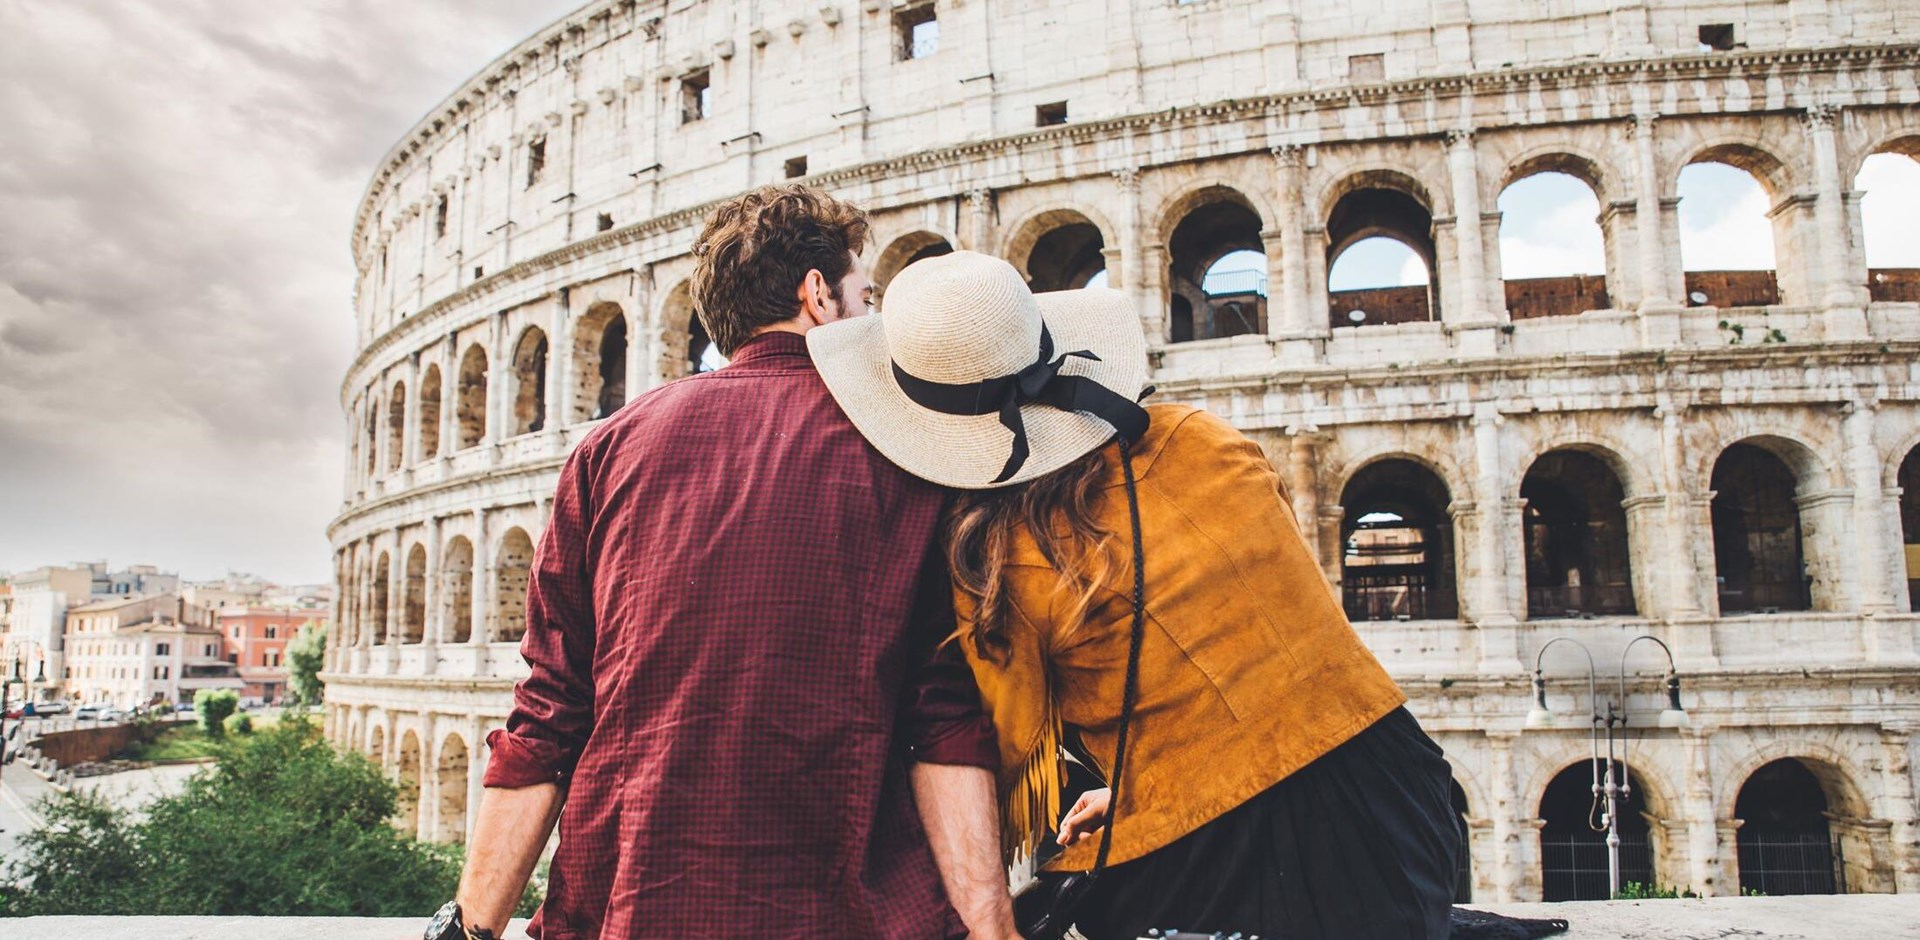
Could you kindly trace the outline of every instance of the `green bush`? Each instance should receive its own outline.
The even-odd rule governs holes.
[[[1626,882],[1614,898],[1621,900],[1675,899],[1684,898],[1699,898],[1698,894],[1688,889],[1675,889],[1671,887],[1645,884],[1638,882]]]
[[[254,731],[252,717],[244,713],[235,713],[227,716],[223,722],[224,733],[229,736],[244,736],[251,735]]]
[[[288,644],[286,652],[289,674],[289,692],[293,704],[310,706],[321,704],[325,686],[318,677],[323,665],[326,641],[326,631],[316,622],[306,623]]]
[[[60,796],[40,804],[48,825],[22,836],[16,853],[0,873],[0,915],[376,916],[426,917],[454,894],[462,861],[458,848],[421,843],[389,824],[398,804],[395,786],[365,757],[337,752],[305,717],[291,714],[272,727],[222,746],[220,763],[192,778],[178,795],[156,799],[136,817],[83,795]]]
[[[231,690],[221,689],[201,689],[195,695],[195,711],[202,730],[210,737],[218,738],[224,734],[224,720],[238,709],[238,694]]]

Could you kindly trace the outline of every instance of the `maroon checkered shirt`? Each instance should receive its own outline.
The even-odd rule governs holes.
[[[507,727],[490,733],[486,786],[509,788],[556,780],[568,789],[547,897],[531,929],[536,938],[946,938],[966,935],[944,895],[904,774],[909,760],[996,767],[994,739],[963,661],[931,652],[951,628],[950,586],[933,537],[944,494],[880,457],[843,416],[814,370],[802,336],[775,332],[750,340],[724,369],[669,384],[639,398],[586,438],[567,461],[535,560],[522,651],[532,674],[518,685]]]

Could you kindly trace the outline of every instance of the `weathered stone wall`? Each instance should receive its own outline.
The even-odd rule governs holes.
[[[686,373],[698,352],[685,253],[708,205],[806,160],[805,177],[871,208],[876,280],[941,245],[1001,254],[1039,284],[1081,284],[1095,268],[1136,301],[1161,395],[1227,416],[1268,450],[1327,574],[1454,764],[1472,847],[1470,890],[1480,900],[1542,897],[1547,784],[1590,754],[1584,717],[1526,728],[1534,660],[1555,636],[1579,638],[1617,683],[1629,641],[1650,634],[1673,648],[1691,721],[1684,731],[1652,727],[1661,657],[1651,643],[1632,647],[1628,748],[1656,881],[1720,895],[1738,890],[1741,790],[1768,760],[1796,759],[1817,775],[1850,890],[1920,892],[1913,732],[1920,727],[1920,626],[1908,588],[1900,465],[1920,442],[1920,303],[1866,270],[1854,176],[1868,154],[1920,152],[1920,11],[1896,0],[1759,4],[1593,0],[1558,4],[1300,0],[1025,4],[940,0],[938,51],[898,62],[890,3],[721,5],[677,1],[586,5],[481,71],[396,146],[370,183],[354,233],[361,348],[341,387],[352,445],[334,540],[340,601],[327,672],[330,734],[384,762],[420,799],[406,821],[431,838],[459,838],[478,795],[485,732],[503,723],[522,664],[509,637],[560,461],[585,432],[610,374],[632,395]],[[1552,283],[1501,279],[1499,195],[1510,183],[1546,170],[1571,174],[1596,192],[1606,272]],[[1703,274],[1680,267],[1677,176],[1700,160],[1750,171],[1771,200],[1776,272]],[[1403,239],[1428,266],[1433,286],[1380,292],[1354,326],[1326,277],[1340,249],[1380,232]],[[1240,249],[1262,253],[1266,286],[1253,333],[1219,336],[1198,272]],[[1348,546],[1357,528],[1395,520],[1433,547],[1428,561],[1361,584]],[[1562,645],[1544,663],[1554,709],[1582,716],[1584,659]],[[1569,454],[1595,460],[1618,489],[1576,491],[1592,520],[1568,509]],[[1571,528],[1600,534],[1625,576],[1551,548]],[[1792,543],[1789,570],[1738,570],[1742,552]],[[1703,51],[1701,27],[1731,23],[1735,49]],[[1735,478],[1783,485],[1746,511]],[[706,81],[706,116],[683,123],[681,105]],[[1038,107],[1065,101],[1067,123],[1039,127]],[[1415,605],[1399,578],[1452,602]],[[611,316],[625,322],[625,347],[605,345]]]

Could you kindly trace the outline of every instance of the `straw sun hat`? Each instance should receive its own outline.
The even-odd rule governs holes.
[[[891,281],[881,313],[820,326],[806,333],[811,354],[829,390],[856,427],[887,458],[920,478],[958,489],[985,489],[1024,482],[1057,470],[1119,435],[1136,441],[1147,431],[1147,413],[1137,405],[1147,374],[1145,337],[1130,303],[1121,292],[1100,288],[1033,294],[1010,263],[988,255],[959,251],[913,263]]]

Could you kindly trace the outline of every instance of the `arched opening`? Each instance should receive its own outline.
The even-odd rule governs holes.
[[[1715,494],[1711,506],[1714,554],[1721,614],[1811,610],[1811,591],[1804,561],[1800,510],[1796,500],[1796,477],[1785,461],[1769,450],[1753,444],[1741,443],[1728,447],[1715,462],[1710,484]]]
[[[546,334],[537,327],[529,327],[522,334],[516,346],[512,359],[513,403],[511,411],[514,435],[538,432],[544,428],[546,405],[546,377],[549,348]]]
[[[1905,567],[1911,609],[1920,611],[1920,447],[1915,447],[1904,459],[1898,473],[1898,484],[1902,491],[1900,499]]]
[[[1871,300],[1878,302],[1920,302],[1920,238],[1914,237],[1914,220],[1920,217],[1920,137],[1907,138],[1887,150],[1867,157],[1855,179],[1855,190],[1863,193],[1859,203],[1861,234],[1868,271],[1868,287]]]
[[[1596,190],[1587,181],[1565,172],[1548,170],[1521,177],[1506,187],[1497,199],[1500,212],[1499,249],[1507,309],[1512,320],[1573,315],[1592,310],[1610,309],[1611,303],[1607,293],[1605,237],[1599,222],[1600,208]]]
[[[626,374],[629,339],[627,322],[620,305],[610,302],[603,302],[592,306],[574,327],[573,371],[578,378],[571,413],[573,421],[600,420],[610,416],[626,402]]]
[[[659,366],[663,380],[672,380],[701,372],[712,371],[725,365],[726,360],[714,346],[698,316],[687,284],[683,282],[670,291],[661,309],[664,353]]]
[[[1184,295],[1176,294],[1171,297],[1170,308],[1169,337],[1171,342],[1185,342],[1195,339],[1193,309],[1191,301]]]
[[[1431,470],[1409,460],[1389,458],[1363,468],[1344,488],[1341,503],[1345,510],[1341,533],[1343,549],[1341,588],[1346,613],[1351,621],[1453,619],[1458,616],[1453,528],[1449,511],[1451,496],[1445,484]]]
[[[1688,306],[1753,307],[1780,304],[1780,290],[1776,270],[1774,230],[1767,191],[1750,170],[1720,160],[1740,158],[1730,153],[1704,157],[1682,169],[1678,180],[1680,244]]]
[[[492,638],[493,642],[517,642],[523,637],[526,627],[526,604],[534,546],[528,535],[518,527],[509,530],[503,538],[496,556],[495,599],[495,621]]]
[[[422,763],[421,744],[416,733],[410,729],[404,734],[397,753],[396,775],[397,791],[395,824],[404,834],[415,835],[419,830],[419,816],[422,780]]]
[[[1607,462],[1589,454],[1569,449],[1549,452],[1534,463],[1522,481],[1521,496],[1526,501],[1524,535],[1529,618],[1633,615],[1636,611],[1631,582],[1627,527],[1622,484]]]
[[[1098,227],[1079,212],[1064,209],[1044,213],[1030,221],[1009,243],[1006,250],[1007,256],[1027,278],[1030,288],[1036,292],[1078,289],[1088,286],[1094,277],[1105,271],[1104,240]]]
[[[953,249],[948,241],[942,236],[933,232],[917,231],[896,238],[880,251],[875,261],[872,272],[872,281],[876,287],[876,294],[883,298],[885,288],[899,272],[916,261],[951,253]]]
[[[1260,234],[1264,227],[1262,219],[1243,195],[1220,186],[1193,196],[1194,206],[1183,215],[1168,239],[1169,269],[1170,340],[1177,341],[1210,339],[1265,332],[1267,311],[1264,246]],[[1177,297],[1188,300],[1184,319],[1191,327],[1175,327],[1184,315],[1172,308]]]
[[[436,769],[436,788],[439,795],[435,830],[439,841],[455,844],[464,844],[466,839],[468,777],[470,760],[466,741],[456,734],[451,734],[442,742]]]
[[[689,323],[689,340],[687,348],[687,366],[690,375],[714,371],[725,366],[728,360],[711,340],[699,318],[695,315]]]
[[[461,360],[456,405],[457,439],[458,447],[463,450],[479,445],[486,437],[488,364],[487,355],[478,343],[468,346]]]
[[[370,729],[367,755],[370,762],[384,770],[385,748],[385,735],[383,727],[376,724]]]
[[[1458,839],[1458,854],[1455,870],[1454,903],[1468,903],[1472,901],[1473,888],[1471,842],[1468,801],[1464,789],[1457,780],[1450,780],[1450,805]]]
[[[391,473],[399,470],[404,461],[404,442],[407,401],[407,390],[404,382],[395,384],[388,402],[387,429],[387,471]]]
[[[441,402],[443,377],[439,365],[429,365],[422,377],[419,392],[419,460],[427,460],[439,457],[440,443]]]
[[[391,565],[389,555],[383,552],[378,557],[372,580],[371,615],[372,643],[378,645],[386,642],[387,636]]]
[[[1564,769],[1547,786],[1539,806],[1543,901],[1606,900],[1610,898],[1610,875],[1604,800],[1593,791],[1597,782],[1594,762],[1583,760]],[[1621,884],[1654,885],[1653,852],[1642,787],[1637,784],[1619,805],[1620,862]],[[1617,761],[1613,766],[1616,783],[1622,781],[1627,768]]]
[[[1843,868],[1836,863],[1835,843],[1829,817],[1832,808],[1820,780],[1804,761],[1791,758],[1772,761],[1756,770],[1740,788],[1734,814],[1742,823],[1736,833],[1741,893],[1757,892],[1768,896],[1845,893]]]
[[[442,563],[441,608],[441,622],[444,642],[461,644],[470,642],[473,617],[473,574],[474,550],[471,542],[463,536],[456,536],[448,541]]]
[[[1381,174],[1344,194],[1330,209],[1327,228],[1327,259],[1330,327],[1342,327],[1424,322],[1438,319],[1437,285],[1431,209],[1415,185],[1395,174]]]
[[[416,543],[409,551],[406,562],[403,601],[402,642],[412,644],[423,643],[425,632],[425,601],[427,560],[425,547]]]
[[[365,430],[363,447],[364,455],[365,474],[370,480],[378,470],[377,458],[378,452],[378,406],[376,402],[369,404],[365,420]]]

